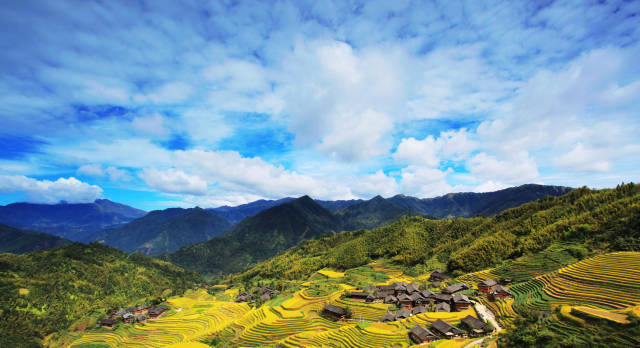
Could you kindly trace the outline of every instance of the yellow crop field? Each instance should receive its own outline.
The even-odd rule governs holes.
[[[593,316],[605,319],[621,324],[629,324],[628,316],[624,314],[616,313],[607,310],[588,307],[582,306],[576,306],[572,308],[579,312],[585,313]]]
[[[341,278],[345,276],[345,273],[341,272],[337,272],[329,269],[321,269],[323,270],[319,270],[318,273],[323,275],[329,278]]]

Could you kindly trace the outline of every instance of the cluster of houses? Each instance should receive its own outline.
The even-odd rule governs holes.
[[[143,323],[149,319],[153,320],[158,318],[164,314],[164,312],[168,310],[168,307],[162,306],[139,305],[141,306],[131,307],[123,309],[114,310],[109,318],[102,319],[97,322],[97,327],[102,327],[107,329],[111,329],[118,323],[120,319],[126,324],[137,322]]]
[[[259,296],[260,301],[264,302],[269,301],[273,297],[279,293],[277,290],[273,290],[266,286],[261,287],[256,287],[251,294],[245,291],[240,293],[234,302],[249,302],[256,298]]]
[[[416,344],[427,343],[440,339],[448,339],[465,336],[468,337],[477,337],[489,333],[490,330],[486,323],[470,315],[461,320],[460,325],[461,329],[460,329],[445,321],[440,319],[433,322],[430,329],[424,327],[419,325],[412,327],[409,334],[410,337]]]

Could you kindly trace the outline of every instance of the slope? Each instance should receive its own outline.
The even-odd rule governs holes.
[[[224,218],[233,225],[250,216],[253,216],[264,210],[295,200],[295,198],[286,197],[278,200],[259,200],[245,204],[233,207],[229,206],[223,206],[215,208],[210,208],[206,210]]]
[[[240,271],[253,264],[264,260],[281,252],[303,240],[335,232],[339,230],[339,222],[330,212],[323,208],[306,195],[293,201],[263,211],[252,217],[248,217],[230,229],[221,236],[205,242],[182,248],[175,253],[165,257],[172,262],[186,268],[209,274],[221,274]]]
[[[0,224],[0,253],[7,252],[16,254],[20,254],[32,251],[41,250],[45,250],[60,246],[71,244],[72,242],[69,240],[48,234],[22,230],[2,224]]]
[[[208,240],[219,235],[231,226],[229,222],[217,215],[197,207],[189,209],[173,208],[160,211],[153,211],[145,216],[117,228],[102,231],[94,236],[93,241],[99,241],[116,248],[129,252],[139,251],[146,255],[155,255],[165,252],[173,252],[184,246]]]
[[[376,196],[370,200],[361,202],[336,211],[333,214],[339,217],[342,223],[342,230],[373,229],[392,222],[399,219],[404,216],[421,215],[413,211],[404,209],[385,199],[380,196]]]
[[[481,217],[440,220],[431,220],[419,217],[404,218],[394,223],[377,229],[365,231],[344,232],[307,241],[267,261],[252,267],[239,277],[249,279],[256,276],[267,278],[277,276],[287,278],[304,277],[317,270],[326,267],[342,269],[363,265],[373,259],[386,258],[396,263],[407,267],[428,264],[446,264],[450,272],[471,271],[492,266],[504,260],[544,249],[555,241],[568,241],[586,245],[590,249],[613,250],[640,250],[640,185],[628,184],[613,189],[595,190],[580,188],[560,197],[547,197],[506,211],[492,218]]]
[[[92,203],[66,204],[68,203],[50,204],[15,203],[0,207],[0,222],[15,227],[43,232],[78,241],[87,240],[95,232],[107,228],[123,224],[145,215],[146,212],[128,206],[103,199],[99,199]]]
[[[173,293],[179,294],[201,280],[198,275],[184,270],[165,262],[148,258],[138,254],[129,255],[121,251],[94,243],[89,245],[75,243],[70,245],[49,250],[29,253],[21,255],[7,254],[0,254],[0,291],[3,295],[0,299],[0,345],[8,347],[20,346],[24,343],[8,344],[26,338],[33,340],[41,339],[50,333],[67,329],[72,322],[93,312],[144,302],[167,293],[164,289],[169,289]]]

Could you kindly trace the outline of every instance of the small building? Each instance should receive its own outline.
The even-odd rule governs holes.
[[[439,293],[437,294],[435,294],[435,299],[436,303],[439,303],[443,302],[450,303],[453,297],[453,296],[449,294]]]
[[[493,292],[491,297],[495,300],[496,298],[501,299],[512,297],[512,294],[505,288],[501,285],[496,285]]]
[[[117,319],[123,316],[126,312],[124,309],[118,309],[120,310],[115,310],[112,312],[111,319]]]
[[[469,315],[461,320],[460,326],[468,331],[470,336],[475,337],[482,335],[487,333],[487,324],[479,319]]]
[[[414,283],[411,283],[406,286],[406,291],[408,294],[412,294],[416,292],[419,292],[419,290],[418,286]]]
[[[470,307],[471,303],[467,296],[463,294],[457,294],[453,296],[453,301],[456,311],[462,311],[467,309]]]
[[[384,298],[384,303],[389,304],[394,304],[398,302],[398,300],[395,296],[391,295],[389,295]]]
[[[378,302],[379,300],[379,298],[378,297],[373,295],[374,294],[370,294],[366,297],[365,302],[369,303]]]
[[[143,313],[141,313],[136,315],[136,321],[142,323],[142,322],[146,322],[147,320],[147,316]]]
[[[411,309],[413,306],[414,301],[413,301],[412,297],[404,293],[402,293],[402,294],[398,296],[398,305],[402,308],[407,308]]]
[[[403,308],[398,311],[396,315],[396,320],[398,320],[408,318],[411,316],[411,312],[409,309],[405,308]]]
[[[100,327],[111,330],[117,324],[117,320],[109,318],[104,318],[106,319],[102,319],[97,322],[97,326]]]
[[[151,307],[148,312],[147,314],[148,314],[149,319],[156,319],[163,315],[166,310],[168,310],[168,308],[164,306],[158,306],[154,307]]]
[[[447,302],[441,302],[436,305],[435,311],[438,312],[449,312],[451,311],[450,304]]]
[[[442,293],[453,294],[460,291],[469,289],[468,288],[468,286],[464,283],[458,283],[449,286],[442,290]]]
[[[418,325],[411,328],[410,333],[410,337],[413,342],[417,344],[428,343],[438,339],[437,335],[427,329],[423,327]]]
[[[447,322],[439,319],[432,323],[433,332],[437,335],[442,338],[451,338],[463,335],[465,333],[459,329]]]
[[[323,314],[324,314],[335,319],[342,319],[346,318],[346,309],[341,307],[330,304],[323,308]]]
[[[133,323],[133,322],[135,318],[133,313],[129,312],[127,312],[122,316],[124,323]]]
[[[493,292],[495,287],[498,283],[494,280],[492,279],[488,279],[478,283],[477,288],[478,286],[478,292],[482,294],[489,294]]]
[[[396,317],[394,313],[388,312],[382,317],[381,322],[391,322],[396,320]]]
[[[271,300],[271,294],[269,292],[265,292],[260,298],[261,301],[264,302]]]
[[[395,283],[394,289],[396,297],[397,296],[399,296],[401,294],[406,293],[406,288],[408,284],[405,282],[397,282],[399,283]]]
[[[135,316],[136,315],[144,313],[147,313],[150,306],[146,305],[139,305],[141,306],[136,306],[133,312]]]
[[[434,299],[435,301],[435,293],[429,290],[425,290],[421,291],[421,296],[426,299]]]
[[[450,278],[450,276],[446,274],[441,270],[439,269],[437,269],[431,273],[429,280],[432,281],[443,281]]]
[[[411,312],[412,316],[415,315],[423,313],[426,313],[427,311],[426,307],[422,306],[417,306],[413,308]]]
[[[368,293],[364,292],[351,292],[348,297],[354,300],[360,301],[364,302],[369,295]]]
[[[439,281],[433,281],[431,284],[432,287],[436,288],[440,288],[441,284],[441,282]]]
[[[243,292],[239,294],[240,295],[236,298],[235,302],[239,302],[237,303],[243,302],[247,302],[253,299],[253,295],[249,293],[245,292]]]

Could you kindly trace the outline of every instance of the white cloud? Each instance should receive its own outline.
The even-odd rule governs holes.
[[[163,171],[152,168],[145,168],[140,175],[140,176],[150,188],[156,189],[162,192],[171,193],[175,193],[195,195],[205,195],[207,192],[207,185],[206,181],[195,175],[191,175],[179,170],[172,168]]]
[[[113,182],[124,181],[130,181],[133,179],[132,178],[127,170],[121,169],[116,168],[116,167],[111,166],[107,168],[106,167],[105,173],[109,176],[109,180]]]
[[[77,171],[77,175],[82,175],[96,177],[103,177],[107,175],[110,181],[114,182],[123,181],[129,181],[133,178],[129,175],[128,171],[111,166],[104,169],[101,164],[88,164],[80,167]]]
[[[138,95],[134,97],[137,102],[144,102],[145,100],[149,100],[157,104],[174,104],[181,103],[187,100],[194,92],[193,88],[188,84],[184,82],[170,82],[160,86],[153,92],[145,96]]]
[[[71,203],[93,202],[96,199],[102,197],[102,189],[96,185],[92,185],[79,181],[73,177],[67,178],[60,178],[56,181],[42,180],[38,180],[23,176],[16,176],[0,175],[0,192],[16,192],[25,194],[30,202],[47,203],[56,203],[61,200],[65,200]]]
[[[102,169],[102,165],[100,164],[95,163],[93,164],[87,164],[80,167],[77,171],[78,175],[84,175],[91,176],[100,177],[104,176],[104,173]]]
[[[368,198],[374,195],[380,195],[384,197],[392,196],[398,193],[398,185],[394,178],[388,176],[380,170],[373,174],[366,174],[360,175],[351,180],[349,184],[350,189],[351,189],[356,197]]]
[[[145,135],[149,135],[154,136],[163,137],[167,136],[170,132],[168,128],[162,115],[156,113],[149,116],[139,116],[134,118],[131,123],[134,130]]]
[[[437,139],[430,135],[420,141],[412,137],[403,139],[399,145],[393,156],[396,161],[400,163],[420,165],[430,167],[438,167],[443,160],[452,160],[459,161],[468,157],[479,145],[470,138],[470,134],[464,127],[456,131],[449,131],[441,132]]]
[[[466,165],[469,170],[470,174],[478,180],[486,180],[497,181],[507,183],[527,183],[537,181],[539,176],[537,165],[534,159],[530,157],[527,152],[519,152],[510,158],[504,159],[498,159],[497,157],[489,155],[483,152],[476,155],[468,160]]]
[[[473,191],[478,193],[487,192],[492,192],[504,189],[512,186],[513,185],[509,185],[498,182],[495,182],[490,180],[479,185],[474,188]]]
[[[456,191],[460,190],[459,189],[450,185],[446,182],[447,175],[451,173],[451,169],[444,171],[436,169],[414,166],[409,166],[401,170],[400,192],[408,195],[422,198],[433,197]]]

